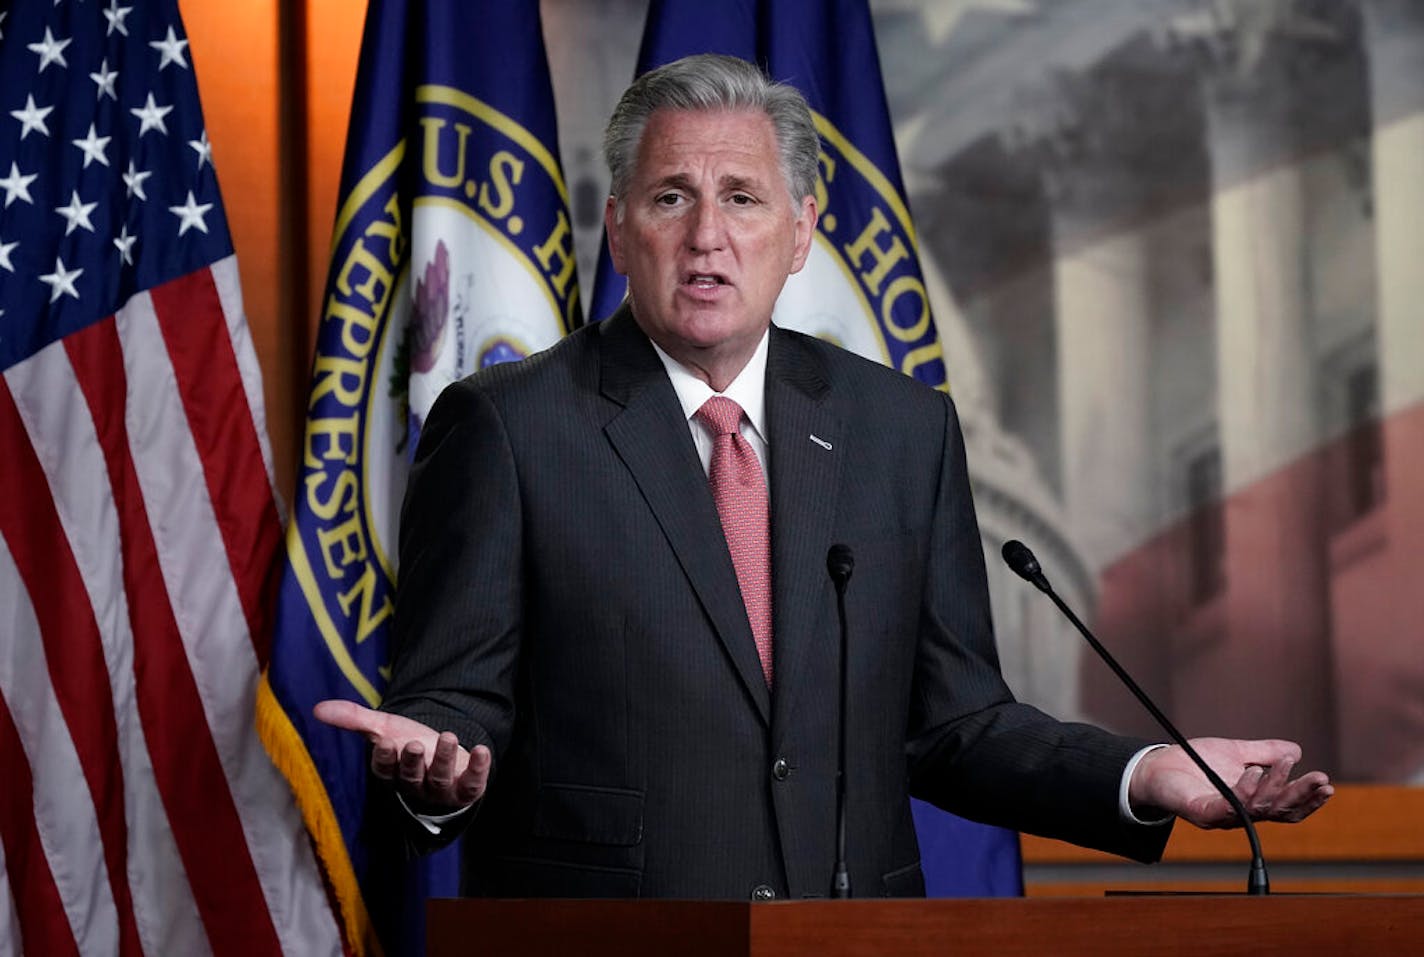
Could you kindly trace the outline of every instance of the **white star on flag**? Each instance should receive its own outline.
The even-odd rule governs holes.
[[[18,247],[19,243],[16,241],[8,243],[0,242],[0,267],[13,273],[15,271],[10,256],[11,251]]]
[[[3,24],[4,19],[8,16],[8,11],[0,11],[0,24]],[[0,31],[0,40],[3,40],[3,31]],[[0,312],[0,315],[3,315],[3,312]]]
[[[152,92],[149,92],[144,106],[139,108],[131,108],[130,112],[141,120],[141,126],[139,132],[140,137],[146,132],[152,129],[156,129],[167,136],[167,128],[163,118],[175,108],[171,106],[158,106],[155,101]]]
[[[5,205],[7,209],[17,197],[28,203],[34,203],[28,189],[28,184],[32,182],[37,178],[38,174],[25,175],[20,173],[16,163],[12,160],[10,173],[8,177],[0,180],[0,187],[6,191]]]
[[[105,150],[112,137],[99,137],[96,132],[95,124],[91,122],[86,138],[73,140],[72,143],[84,153],[84,159],[83,168],[87,168],[92,160],[96,160],[106,167],[110,165],[106,155]]]
[[[133,7],[119,7],[116,0],[112,0],[109,8],[102,11],[109,24],[105,36],[111,35],[115,30],[125,36],[129,35],[123,20],[132,11]]]
[[[149,46],[161,52],[161,60],[158,68],[160,72],[171,63],[175,63],[187,70],[188,65],[183,55],[183,49],[189,44],[186,39],[179,40],[175,35],[173,28],[169,25],[166,37],[162,40],[149,42]]]
[[[143,201],[147,200],[143,185],[144,180],[153,175],[151,171],[140,171],[136,169],[135,162],[130,158],[128,170],[121,175],[126,188],[127,198],[131,198],[136,195]]]
[[[115,87],[115,83],[119,75],[118,70],[110,71],[108,67],[107,58],[102,61],[99,72],[88,75],[98,86],[97,98],[102,99],[105,94],[117,101],[117,95]]]
[[[134,265],[131,253],[132,248],[138,237],[127,233],[127,227],[126,224],[121,227],[120,235],[113,239],[113,244],[118,248],[122,261],[130,266]]]
[[[44,41],[36,43],[28,44],[27,48],[41,57],[38,71],[42,73],[49,64],[57,62],[61,66],[67,68],[68,64],[63,55],[63,49],[72,42],[70,39],[56,40],[53,36],[49,27],[46,27]]]
[[[83,268],[77,268],[72,271],[66,271],[61,258],[57,256],[55,271],[49,274],[40,275],[40,279],[51,286],[50,302],[54,303],[62,295],[69,295],[76,299],[80,298],[76,288],[74,282],[83,272]]]
[[[208,231],[203,216],[213,207],[211,203],[197,204],[193,192],[189,189],[185,205],[179,206],[170,206],[169,211],[180,217],[179,236],[183,235],[190,227],[194,227],[205,233]]]
[[[45,119],[55,108],[51,106],[41,108],[36,106],[32,94],[27,94],[26,104],[23,109],[10,111],[10,115],[21,121],[22,127],[19,139],[23,140],[31,130],[37,130],[45,136],[50,136]]]
[[[205,163],[212,164],[212,154],[211,147],[204,128],[201,134],[201,139],[188,141],[188,145],[194,149],[198,155],[198,168],[201,169]]]
[[[94,228],[88,214],[97,207],[97,203],[82,203],[75,189],[72,193],[71,201],[68,206],[56,207],[55,211],[67,220],[65,235],[69,235],[77,227],[93,232]]]

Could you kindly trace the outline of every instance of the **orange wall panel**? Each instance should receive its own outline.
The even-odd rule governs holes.
[[[312,282],[308,320],[314,333],[328,264],[331,230],[335,219],[340,177],[366,6],[361,0],[310,0],[308,7],[308,153],[309,265]]]
[[[359,0],[309,0],[305,9],[306,41],[285,73],[281,55],[282,30],[302,19],[274,0],[249,0],[239,4],[190,2],[182,10],[197,73],[208,129],[240,269],[246,312],[264,378],[265,406],[278,487],[286,500],[291,500],[313,340],[324,279],[365,7]],[[307,150],[282,138],[283,107],[299,95],[306,118]],[[288,210],[283,181],[291,182],[294,164],[303,166],[295,180],[304,187],[304,210]],[[293,269],[283,256],[300,257],[307,272]]]
[[[277,433],[283,422],[282,410],[292,402],[290,376],[283,375],[285,350],[281,280],[277,251],[280,239],[279,172],[281,160],[279,137],[278,17],[276,0],[249,0],[243,3],[182,3],[182,12],[203,105],[206,125],[240,270],[245,310],[264,377],[264,397],[280,489],[287,490],[283,476],[292,471],[288,437]]]

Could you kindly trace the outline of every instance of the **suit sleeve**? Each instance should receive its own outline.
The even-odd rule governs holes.
[[[514,684],[520,644],[522,543],[518,478],[508,433],[492,399],[467,379],[446,388],[433,407],[422,432],[401,515],[398,588],[394,626],[392,675],[383,707],[437,729],[454,731],[466,749],[483,743],[492,749],[497,773],[501,753],[508,743],[514,721]]]
[[[967,818],[1068,841],[1143,860],[1158,859],[1171,829],[1123,823],[1118,811],[1118,790],[1127,761],[1147,742],[1117,736],[1088,725],[1061,722],[1015,700],[1001,676],[993,637],[983,548],[971,498],[963,440],[953,403],[945,396],[939,489],[930,529],[912,701],[908,751],[913,794]]]

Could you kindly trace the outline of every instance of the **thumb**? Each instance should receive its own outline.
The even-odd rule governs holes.
[[[1302,753],[1300,745],[1292,741],[1269,739],[1265,740],[1250,740],[1238,742],[1238,754],[1243,764],[1269,767],[1281,764],[1294,765],[1300,762]]]
[[[329,699],[318,702],[313,709],[313,715],[323,723],[346,730],[354,731],[368,736],[381,734],[384,724],[384,714],[351,701],[339,699]]]

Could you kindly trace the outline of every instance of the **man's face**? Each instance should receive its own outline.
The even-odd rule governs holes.
[[[793,206],[780,168],[772,121],[759,111],[694,112],[663,109],[653,113],[645,128],[620,219],[611,197],[605,215],[613,263],[628,279],[634,315],[643,331],[675,359],[701,372],[714,389],[722,390],[750,358],[769,322],[774,304],[788,275],[801,269],[808,254],[816,220],[815,201],[809,196]]]

